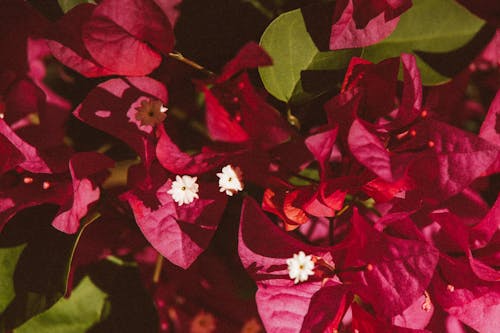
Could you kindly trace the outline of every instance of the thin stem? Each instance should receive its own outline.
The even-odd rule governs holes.
[[[170,52],[168,55],[169,57],[185,64],[199,71],[200,71],[209,76],[214,77],[217,75],[194,61],[183,56],[180,52],[174,51],[175,52]]]
[[[299,130],[300,130],[301,126],[299,119],[296,116],[292,114],[290,106],[287,106],[287,120],[290,124],[291,125],[295,127]]]
[[[336,216],[339,216],[345,213],[350,207],[350,205],[348,204],[346,205],[340,210],[336,213]]]
[[[244,1],[250,4],[264,16],[269,20],[272,20],[275,16],[273,12],[261,4],[260,1],[256,0],[246,0]]]
[[[155,268],[153,276],[153,283],[158,284],[160,280],[161,273],[163,264],[163,256],[160,254],[158,254],[155,266]]]

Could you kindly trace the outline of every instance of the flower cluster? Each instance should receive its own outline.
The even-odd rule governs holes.
[[[267,30],[260,45],[248,41],[216,74],[173,49],[184,44],[173,35],[179,12],[188,11],[179,1],[129,0],[80,1],[51,22],[28,1],[10,0],[0,3],[0,191],[0,266],[0,279],[18,280],[30,256],[61,252],[57,245],[70,247],[65,263],[61,263],[62,287],[46,295],[22,280],[11,287],[9,297],[0,294],[0,330],[13,331],[40,312],[50,316],[50,306],[88,276],[110,293],[111,311],[84,326],[110,329],[161,332],[499,332],[500,311],[500,201],[498,181],[500,170],[500,39],[497,1],[445,0],[439,5],[468,22],[479,22],[469,41],[443,39],[443,50],[418,40],[421,50],[384,42],[386,37],[405,38],[403,26],[425,11],[431,0],[343,0],[326,5],[321,1],[303,10],[285,13],[271,24],[295,15],[301,15],[284,38],[309,35],[302,45],[311,55],[302,65],[303,57],[265,44],[266,34],[276,33],[277,27]],[[146,298],[144,311],[152,313],[150,322],[132,328],[121,322],[127,315],[120,300],[130,296]],[[46,252],[32,250],[42,241],[35,233],[28,238],[25,220],[47,225],[60,241]],[[305,14],[317,5],[328,15],[327,40],[318,43],[315,28]],[[103,272],[112,262],[118,272],[133,271],[139,283],[122,283],[119,272],[112,283],[104,283]],[[1,260],[11,244],[28,246],[15,260]],[[253,4],[267,15],[274,12],[257,0]],[[40,295],[39,305],[30,304],[32,295]],[[256,69],[260,69],[263,87],[256,78]],[[328,74],[329,84],[317,78]]]

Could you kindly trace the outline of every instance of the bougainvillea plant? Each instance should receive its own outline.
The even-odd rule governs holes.
[[[0,5],[0,333],[65,332],[240,333],[388,333],[395,332],[500,333],[500,4],[499,0],[65,0],[1,0]]]

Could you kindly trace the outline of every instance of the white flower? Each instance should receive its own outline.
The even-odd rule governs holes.
[[[199,198],[198,194],[199,186],[196,181],[197,181],[197,177],[192,177],[185,175],[181,176],[177,175],[176,180],[172,182],[172,187],[167,193],[171,195],[174,201],[180,206],[191,203],[195,200]]]
[[[219,182],[220,192],[224,192],[228,195],[231,196],[236,193],[243,190],[242,174],[240,169],[238,167],[234,168],[230,165],[226,165],[226,166],[222,168],[222,172],[216,174],[219,178]]]
[[[302,282],[307,281],[309,276],[314,274],[313,270],[315,265],[312,259],[312,255],[306,255],[302,250],[298,254],[294,254],[292,258],[287,259],[288,270],[290,278],[293,279],[295,284]]]

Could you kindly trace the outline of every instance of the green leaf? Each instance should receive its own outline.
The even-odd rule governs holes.
[[[264,85],[268,92],[278,99],[285,102],[304,101],[316,97],[331,87],[325,86],[321,90],[310,92],[304,90],[301,80],[301,72],[308,70],[338,70],[346,67],[352,57],[359,54],[358,50],[348,50],[320,52],[307,30],[302,12],[298,9],[282,14],[269,25],[261,37],[260,44],[269,54],[273,60],[273,66],[258,68]]]
[[[41,333],[83,333],[106,317],[107,308],[107,294],[102,291],[93,284],[89,277],[85,277],[73,291],[69,299],[62,298],[51,308],[45,312],[38,315],[27,322],[14,331],[14,333],[30,333],[34,332]]]
[[[59,5],[64,13],[68,12],[69,11],[74,7],[78,5],[84,3],[88,3],[95,4],[97,3],[93,0],[58,0]]]
[[[362,57],[373,62],[378,62],[385,59],[398,56],[402,53],[414,53],[414,51],[420,51],[436,53],[444,53],[452,51],[464,46],[473,39],[483,26],[485,22],[472,14],[453,0],[415,0],[411,8],[402,15],[395,31],[387,38],[376,44],[363,49]],[[424,61],[417,54],[417,62],[424,85],[434,85],[448,81],[449,77],[439,72]]]
[[[0,332],[2,333],[18,327],[29,319],[51,307],[66,293],[71,263],[76,246],[85,227],[81,228],[79,233],[75,235],[67,235],[53,228],[50,223],[58,210],[58,206],[43,205],[38,207],[27,209],[20,212],[7,225],[0,236],[0,248],[5,248],[4,244],[16,244],[27,243],[17,262],[13,275],[15,296],[0,315]],[[89,224],[95,216],[93,216],[84,223]]]
[[[26,245],[25,243],[21,245],[7,248],[0,248],[0,313],[2,313],[15,296],[13,275],[14,275],[15,268],[20,256]]]
[[[305,186],[310,185],[315,182],[319,182],[320,177],[318,169],[310,168],[305,168],[298,173],[299,177],[295,176],[292,176],[289,180],[290,183],[295,186]]]

